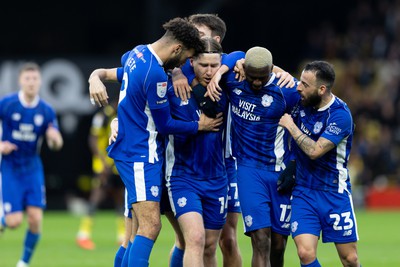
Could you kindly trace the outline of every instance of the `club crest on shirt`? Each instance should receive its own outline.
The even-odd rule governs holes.
[[[13,119],[11,120],[18,121],[21,119],[21,114],[19,113],[13,113],[11,117]]]
[[[34,116],[34,124],[37,126],[41,126],[43,123],[44,119],[43,115],[39,114],[38,114]]]
[[[323,125],[322,122],[316,122],[313,129],[314,134],[318,134],[321,130]]]
[[[166,95],[167,87],[167,82],[159,82],[161,83],[157,83],[157,95],[161,98],[162,98]]]
[[[265,107],[269,107],[272,103],[273,101],[273,97],[268,95],[269,94],[264,94],[262,97],[261,104]]]

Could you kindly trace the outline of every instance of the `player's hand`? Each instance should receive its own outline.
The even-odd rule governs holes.
[[[286,113],[280,118],[279,125],[287,129],[290,128],[290,125],[294,124],[293,119],[290,114]]]
[[[207,91],[204,96],[205,97],[209,96],[212,101],[219,101],[222,93],[222,89],[219,85],[219,81],[220,81],[222,76],[220,72],[217,71],[212,78],[207,86]]]
[[[56,151],[61,149],[63,145],[63,139],[59,130],[56,128],[50,123],[48,126],[48,127],[45,134],[48,147],[52,150]]]
[[[189,84],[188,85],[188,80],[185,75],[184,75],[180,69],[174,69],[172,77],[173,86],[175,94],[177,97],[181,98],[182,101],[187,101],[191,96],[191,90],[192,90]]]
[[[7,155],[8,155],[14,151],[18,150],[18,149],[17,145],[8,141],[1,141],[0,144],[0,154]]]
[[[296,85],[294,77],[289,73],[284,71],[282,72],[278,72],[276,73],[276,77],[279,78],[277,85],[281,88],[284,87],[292,88]]]
[[[283,194],[291,192],[293,187],[295,183],[296,166],[296,162],[294,161],[290,161],[286,167],[286,169],[281,172],[277,182],[277,191]]]
[[[92,105],[96,105],[100,107],[104,106],[108,104],[108,96],[106,88],[103,82],[102,82],[98,76],[94,75],[92,76],[91,76],[89,80],[89,84],[90,100]]]
[[[111,122],[110,126],[111,130],[111,133],[109,139],[109,145],[110,145],[115,142],[118,134],[118,121],[117,119],[113,119]]]
[[[199,131],[212,131],[216,132],[220,130],[220,127],[219,127],[223,122],[223,113],[221,112],[222,113],[218,113],[215,119],[207,117],[206,115],[202,113],[198,122],[199,124],[198,132]]]
[[[244,80],[245,80],[246,77],[245,76],[244,67],[243,67],[245,60],[244,58],[237,60],[234,69],[235,74],[236,72],[235,78],[240,82]]]

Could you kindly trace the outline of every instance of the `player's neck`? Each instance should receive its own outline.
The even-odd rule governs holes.
[[[165,63],[169,58],[170,52],[168,48],[169,47],[168,44],[161,39],[151,44],[150,45],[153,50],[162,62]]]
[[[21,92],[21,96],[23,100],[27,105],[31,105],[37,101],[37,95],[28,94],[22,91]]]
[[[331,93],[327,94],[326,96],[322,97],[321,101],[317,108],[318,109],[324,108],[326,106],[333,100],[331,99],[335,96]]]

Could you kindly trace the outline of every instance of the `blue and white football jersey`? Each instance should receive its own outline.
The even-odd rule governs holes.
[[[57,128],[59,128],[54,109],[38,97],[31,104],[27,104],[22,97],[22,92],[11,94],[0,100],[0,117],[1,123],[2,141],[8,141],[16,145],[19,148],[8,155],[2,155],[2,161],[6,161],[12,165],[14,170],[21,173],[28,173],[37,168],[36,163],[39,158],[40,148],[45,133],[50,124]]]
[[[161,60],[153,50],[150,45],[139,45],[129,52],[124,54],[121,59],[123,67],[123,72],[118,70],[118,79],[122,81],[119,98],[119,103],[117,112],[118,116],[118,135],[116,141],[108,147],[110,157],[118,160],[130,162],[147,162],[152,163],[162,160],[162,156],[164,151],[164,137],[159,133],[170,133],[177,132],[196,133],[198,128],[198,123],[194,121],[188,122],[179,122],[172,119],[169,110],[169,103],[167,97],[167,75],[162,66],[163,64]]]
[[[260,91],[253,91],[247,81],[238,82],[235,78],[235,72],[229,72],[226,77],[226,83],[223,87],[229,95],[229,99],[231,103],[233,155],[236,157],[238,164],[273,171],[281,171],[289,156],[288,142],[289,134],[278,124],[281,117],[284,113],[289,113],[300,98],[296,88],[281,88],[277,85],[278,79],[274,73],[272,73],[268,82]]]
[[[304,107],[300,104],[292,115],[297,125],[301,130],[304,133],[313,140],[316,141],[321,137],[325,138],[334,143],[336,147],[321,157],[315,160],[311,160],[298,146],[295,146],[297,166],[296,184],[312,189],[330,191],[336,191],[342,194],[344,190],[351,192],[349,173],[347,167],[351,148],[354,129],[354,125],[351,113],[346,103],[334,96],[329,104],[322,108],[318,109],[310,107]]]
[[[167,148],[167,176],[188,176],[197,179],[208,179],[216,177],[220,177],[226,174],[223,150],[224,148],[223,131],[226,121],[221,127],[221,130],[217,132],[199,132],[195,134],[178,134],[170,135]],[[188,101],[183,101],[179,98],[175,96],[172,84],[167,92],[171,107],[171,113],[174,118],[184,121],[198,121],[201,113],[200,109],[194,97],[189,98]],[[227,112],[227,99],[224,93],[219,102],[219,111],[224,113],[225,117]]]

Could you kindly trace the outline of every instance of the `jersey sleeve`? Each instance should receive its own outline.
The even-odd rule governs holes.
[[[321,136],[329,140],[335,144],[336,145],[338,145],[341,140],[342,140],[352,132],[353,122],[351,116],[348,111],[347,111],[343,109],[337,109],[336,112],[332,112],[331,116],[329,116],[325,130]]]
[[[224,65],[228,66],[228,67],[231,71],[234,67],[236,63],[236,61],[245,57],[245,53],[242,51],[235,51],[228,54],[223,54],[222,57],[221,64]]]
[[[171,115],[169,102],[167,92],[168,84],[167,79],[167,75],[162,71],[154,71],[150,73],[148,79],[146,79],[147,97],[148,104],[158,131],[162,134],[187,133],[196,133],[198,129],[198,122],[189,122],[181,121],[173,119]]]
[[[124,66],[126,61],[128,58],[131,51],[128,51],[124,53],[121,58],[121,65]]]
[[[182,72],[186,77],[188,81],[189,86],[193,81],[195,77],[195,75],[194,70],[190,63],[190,59],[189,58],[181,68]]]
[[[198,122],[194,121],[190,122],[178,120],[172,118],[169,105],[168,107],[158,108],[160,109],[151,110],[157,129],[161,134],[174,134],[178,133],[187,134],[193,134],[197,133],[198,129]]]
[[[51,124],[54,127],[59,130],[59,126],[55,111],[51,106],[47,105],[46,112],[46,119],[47,125]]]
[[[285,87],[284,87],[281,89],[285,99],[286,103],[286,107],[285,112],[290,114],[293,109],[297,104],[300,100],[300,95],[297,91],[297,88],[298,82],[295,78],[295,85],[293,88]]]

